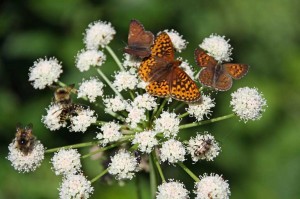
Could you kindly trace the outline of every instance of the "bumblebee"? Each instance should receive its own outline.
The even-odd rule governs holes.
[[[33,150],[36,138],[35,137],[32,132],[33,125],[31,123],[24,127],[19,123],[18,123],[16,127],[16,134],[15,138],[16,146],[24,155],[27,155]]]
[[[82,110],[83,107],[81,105],[75,104],[72,102],[71,95],[72,92],[76,93],[76,89],[74,87],[75,85],[73,84],[68,86],[62,87],[56,87],[54,93],[53,102],[61,107],[60,111],[61,111],[59,116],[60,118],[60,122],[62,123],[69,119],[70,119],[70,117],[78,115],[78,112]]]

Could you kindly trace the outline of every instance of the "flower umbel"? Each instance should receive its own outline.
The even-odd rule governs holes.
[[[176,181],[170,180],[170,182],[166,182],[158,186],[158,190],[157,192],[156,199],[187,199],[189,198],[188,194],[189,194],[188,190],[185,188],[184,184],[181,183]]]
[[[258,92],[259,91],[255,88],[243,87],[245,88],[239,88],[238,90],[231,94],[232,99],[230,103],[233,109],[233,111],[236,115],[240,117],[240,119],[246,122],[249,120],[257,120],[261,118],[262,114],[265,110],[265,108],[267,104],[265,99],[264,99],[262,94]]]

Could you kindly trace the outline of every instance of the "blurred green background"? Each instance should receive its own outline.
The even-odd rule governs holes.
[[[129,20],[133,18],[140,20],[147,29],[155,33],[165,29],[176,29],[189,43],[188,47],[181,55],[197,68],[193,60],[193,49],[213,32],[227,37],[234,49],[233,54],[234,61],[247,63],[251,65],[250,71],[246,77],[234,83],[231,91],[218,94],[214,117],[229,113],[230,92],[244,86],[257,87],[267,100],[268,107],[261,120],[244,124],[233,119],[214,124],[187,130],[194,133],[207,130],[215,135],[220,142],[223,151],[214,162],[203,162],[196,164],[187,163],[197,175],[207,172],[222,174],[229,182],[233,199],[251,199],[255,198],[290,199],[300,198],[299,180],[300,176],[300,122],[299,118],[300,82],[300,21],[300,1],[294,0],[251,1],[229,0],[225,1],[187,0],[183,1],[167,0],[163,1],[157,0],[104,0],[100,1],[68,0],[63,1],[47,0],[12,1],[2,0],[0,4],[0,109],[0,166],[0,199],[47,199],[58,198],[58,187],[61,179],[50,170],[49,155],[37,171],[27,174],[20,174],[14,171],[6,157],[8,152],[7,146],[14,137],[16,122],[26,123],[33,122],[35,135],[49,148],[89,140],[94,137],[94,133],[67,133],[66,129],[59,132],[49,132],[41,123],[41,118],[52,97],[52,93],[49,89],[35,90],[28,81],[28,70],[38,58],[54,56],[63,63],[64,72],[60,79],[67,83],[75,83],[92,73],[81,73],[74,67],[74,57],[80,49],[84,48],[82,34],[90,22],[98,20],[110,21],[117,31],[115,38],[110,45],[120,58],[127,38]],[[122,186],[94,183],[95,192],[91,198],[128,198],[132,199],[137,198],[136,181],[134,180]],[[184,182],[191,191],[193,186],[192,181],[180,168],[171,169],[166,164],[168,178],[177,178]],[[97,161],[84,160],[83,165],[87,175],[91,178],[99,173],[101,169]],[[147,175],[143,174],[139,179],[140,185],[144,198],[149,198]],[[113,64],[109,55],[108,61],[103,67],[105,72],[114,73],[107,66]]]

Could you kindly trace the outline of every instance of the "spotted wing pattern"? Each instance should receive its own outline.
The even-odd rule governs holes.
[[[170,38],[167,33],[161,33],[157,37],[151,50],[151,56],[142,62],[139,71],[139,75],[144,81],[149,82],[146,88],[147,92],[152,95],[160,97],[171,97],[177,100],[188,102],[193,102],[200,101],[201,95],[198,88],[196,84],[180,67],[181,61],[175,60],[174,49]]]
[[[143,26],[139,21],[135,20],[131,20],[129,28],[128,41],[128,46],[123,50],[127,53],[136,57],[141,58],[149,57],[151,53],[151,47],[153,44],[154,39],[154,35],[149,31],[146,31]]]
[[[225,91],[229,90],[232,86],[232,78],[235,79],[239,79],[241,78],[247,73],[249,69],[249,65],[245,64],[233,63],[219,63],[211,56],[206,53],[203,49],[199,48],[198,47],[195,51],[195,59],[197,64],[202,68],[199,75],[199,80],[201,84],[219,91]]]

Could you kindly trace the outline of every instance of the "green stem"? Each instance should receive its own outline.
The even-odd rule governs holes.
[[[155,153],[155,151],[153,151],[152,154],[154,163],[156,166],[158,171],[163,183],[166,182],[166,181],[161,168],[159,162]]]
[[[152,120],[160,114],[163,109],[165,105],[168,101],[168,99],[164,99],[158,110],[153,114],[151,120]]]
[[[102,71],[98,68],[96,69],[99,74],[111,88],[121,99],[124,99],[122,95],[121,95],[119,91],[118,92],[114,86],[113,86],[111,82]]]
[[[108,169],[105,169],[105,170],[100,173],[100,174],[93,178],[90,182],[93,183],[103,176],[108,172]]]
[[[189,114],[190,113],[186,112],[182,114],[178,117],[181,118],[188,116]]]
[[[231,118],[235,116],[236,115],[232,113],[232,114],[227,115],[211,119],[199,122],[196,122],[182,125],[181,124],[179,128],[182,129],[194,127],[210,123],[212,123],[220,121]]]
[[[81,148],[90,146],[95,145],[99,143],[99,141],[92,141],[94,142],[90,142],[75,144],[66,146],[54,148],[46,150],[45,153],[50,153],[55,152],[61,149],[68,149],[77,148]]]
[[[125,70],[121,62],[112,49],[108,46],[105,47],[106,49],[110,54],[114,60],[117,64],[119,68],[123,71]]]
[[[177,164],[192,178],[195,180],[193,181],[199,182],[200,180],[192,171],[185,166],[182,162],[178,162]]]
[[[150,171],[150,185],[151,197],[152,199],[155,198],[156,194],[157,181],[156,180],[156,175],[154,167],[154,164],[152,156],[149,155],[149,159]]]

